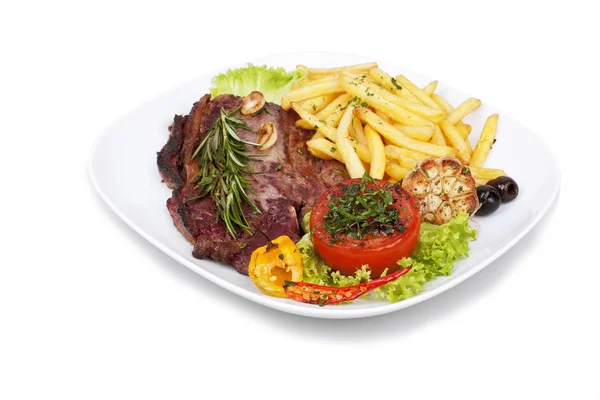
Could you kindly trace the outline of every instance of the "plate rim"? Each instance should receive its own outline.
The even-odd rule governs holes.
[[[530,129],[519,121],[509,116],[513,120],[524,127],[544,145],[551,160],[556,178],[553,182],[552,190],[545,203],[529,224],[503,246],[471,269],[435,288],[422,292],[411,298],[395,303],[387,303],[374,307],[345,309],[341,307],[329,308],[313,307],[303,304],[286,303],[278,301],[260,293],[253,293],[211,273],[183,257],[170,249],[134,223],[125,213],[121,211],[102,189],[96,177],[93,166],[95,157],[102,139],[111,133],[113,127],[139,109],[169,93],[190,84],[202,76],[212,74],[207,72],[193,79],[174,86],[141,103],[134,108],[118,117],[101,131],[92,144],[86,163],[87,175],[99,196],[110,209],[134,231],[164,253],[206,279],[229,291],[246,299],[267,307],[284,312],[307,317],[330,319],[342,319],[361,318],[377,316],[404,309],[427,300],[458,285],[488,266],[511,248],[533,229],[546,214],[556,199],[559,192],[562,177],[557,157],[542,136]],[[340,55],[365,59],[373,59],[369,57],[349,53],[322,51],[301,51],[297,52],[284,52],[265,55],[254,60],[276,57],[282,57],[308,53],[317,54]],[[410,71],[411,70],[383,60],[373,60],[378,62],[385,63]],[[463,93],[462,91],[444,83],[447,88]],[[236,65],[222,68],[232,68],[243,63],[236,63]],[[501,110],[486,102],[490,107]]]

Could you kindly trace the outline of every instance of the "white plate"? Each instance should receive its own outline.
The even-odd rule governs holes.
[[[521,191],[517,200],[502,206],[496,213],[486,217],[474,218],[480,226],[478,239],[471,244],[470,258],[458,261],[451,277],[440,277],[428,283],[424,292],[407,300],[393,304],[368,300],[359,300],[347,305],[320,307],[266,296],[260,293],[248,277],[238,274],[233,268],[208,260],[198,260],[192,257],[192,247],[174,227],[164,202],[172,193],[161,181],[156,167],[156,154],[166,142],[168,135],[167,128],[175,114],[187,114],[194,102],[208,91],[212,75],[227,70],[223,68],[176,88],[141,106],[116,122],[102,133],[90,155],[88,169],[93,184],[104,201],[133,229],[161,250],[197,273],[226,289],[257,303],[282,311],[306,316],[326,318],[354,318],[378,315],[406,308],[442,293],[478,272],[514,245],[541,219],[555,199],[559,187],[560,173],[554,157],[542,139],[508,116],[485,103],[475,112],[466,118],[466,122],[472,124],[474,133],[469,137],[474,146],[486,117],[493,113],[500,113],[497,141],[485,165],[502,168],[519,183]],[[331,67],[373,61],[362,57],[334,53],[306,52],[277,55],[249,61],[257,65],[282,66],[291,71],[298,64],[323,67]],[[432,80],[399,67],[379,62],[381,68],[391,74],[403,73],[420,86]],[[440,82],[437,91],[456,106],[469,96]],[[231,67],[244,66],[245,62]]]

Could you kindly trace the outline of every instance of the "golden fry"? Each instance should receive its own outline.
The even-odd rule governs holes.
[[[366,98],[368,103],[368,97],[374,94],[402,108],[407,111],[417,115],[425,119],[436,123],[445,117],[445,113],[438,109],[432,109],[420,103],[411,101],[404,99],[385,89],[380,85],[368,77],[362,77],[358,75],[347,72],[345,72],[341,75],[353,79],[355,83],[360,83],[364,85],[365,91],[361,97]]]
[[[334,143],[325,138],[316,138],[312,137],[314,138],[306,142],[307,148],[315,157],[327,160],[335,159],[343,163],[343,158],[342,160],[341,154],[336,148]]]
[[[386,157],[389,161],[395,162],[404,168],[413,169],[415,168],[420,159],[428,157],[424,155],[424,157],[418,159],[409,156],[411,151],[403,149],[394,145],[387,145],[384,149]],[[410,153],[405,153],[405,151],[408,152]]]
[[[312,139],[326,138],[326,137],[321,131],[317,130],[313,136]]]
[[[369,70],[369,75],[371,78],[385,89],[407,100],[418,103],[422,103],[418,98],[413,95],[410,91],[406,90],[402,90],[401,86],[397,84],[396,79],[392,77],[377,67]]]
[[[343,91],[339,82],[339,80],[332,80],[319,83],[306,85],[296,90],[293,90],[284,94],[281,99],[281,107],[285,110],[289,110],[291,102],[304,100],[321,95],[339,92]]]
[[[413,159],[419,161],[430,156],[429,155],[418,152],[399,147],[395,145],[385,145],[385,153],[387,158],[392,160],[396,160],[402,157],[407,158]]]
[[[353,126],[355,134],[355,139],[360,143],[366,146],[368,145],[368,141],[366,136],[364,132],[364,129],[362,123],[357,117],[353,118]]]
[[[426,94],[426,95],[431,97],[431,96],[435,91],[437,89],[438,81],[432,81],[426,86],[421,90]]]
[[[342,75],[340,79],[343,89],[352,95],[360,98],[365,101],[368,105],[383,112],[396,121],[409,126],[433,126],[432,122],[425,119],[392,103],[390,101],[371,91],[363,83],[357,82],[350,78]]]
[[[388,161],[390,162],[387,162],[385,167],[385,171],[393,180],[398,181],[403,179],[410,171],[410,169],[405,168],[394,162]]]
[[[431,108],[441,110],[440,106],[430,97],[419,88],[415,85],[403,75],[398,75],[396,78],[397,83],[404,89],[408,90],[416,97],[425,105]]]
[[[457,107],[453,112],[448,115],[447,119],[451,124],[455,125],[460,121],[468,114],[481,106],[481,100],[474,98],[469,98]]]
[[[400,156],[397,161],[402,167],[407,168],[411,170],[416,168],[418,164],[419,160],[414,159],[409,157],[406,157]]]
[[[448,115],[452,114],[455,110],[453,106],[442,96],[434,93],[431,97],[442,109]],[[458,121],[455,125],[457,129],[463,138],[467,138],[471,132],[471,126],[462,122],[463,121]]]
[[[481,179],[475,178],[476,185],[478,186],[482,186],[487,184],[488,180],[484,179]]]
[[[336,132],[336,146],[338,151],[340,151],[350,177],[353,178],[359,178],[363,176],[365,172],[365,169],[361,161],[350,142],[348,132],[349,127],[352,122],[353,113],[355,106],[351,104],[345,110]]]
[[[447,145],[446,141],[439,125],[436,125],[435,130],[430,141],[435,144],[440,145]]]
[[[400,147],[393,145],[385,145],[384,148],[384,153],[387,159],[391,161],[393,161],[398,160],[401,156],[401,152],[399,152]]]
[[[469,164],[471,153],[471,149],[468,141],[465,141],[452,123],[446,119],[440,122],[440,127],[448,140],[452,145],[458,152],[458,155],[462,162],[466,164]]]
[[[341,109],[349,102],[352,97],[351,95],[345,93],[341,94],[321,110],[314,114],[316,119],[322,120],[332,126],[336,126],[340,119],[342,114]],[[303,119],[296,122],[296,126],[301,127],[305,129],[314,129],[314,125],[312,125]],[[336,114],[331,117],[335,112]]]
[[[471,159],[471,166],[478,167],[482,167],[494,143],[496,135],[499,114],[494,114],[487,118],[487,119],[482,130],[480,137],[474,150]]]
[[[370,174],[372,178],[379,179],[383,179],[385,172],[385,168],[386,160],[383,142],[379,134],[368,125],[364,128],[364,133],[368,141],[368,147],[371,155]]]
[[[435,130],[431,127],[427,126],[419,127],[413,127],[402,125],[403,124],[391,123],[395,128],[406,135],[414,139],[421,141],[430,141]]]
[[[309,123],[314,129],[319,131],[327,137],[331,141],[335,142],[337,133],[336,128],[327,125],[324,121],[319,119],[311,114],[295,102],[291,102],[290,107],[294,109],[301,119],[302,119]]]
[[[354,127],[354,120],[357,119],[353,117],[348,129],[348,133],[350,138],[356,138],[356,135]]]
[[[470,134],[472,129],[471,125],[467,124],[465,124],[459,121],[455,126],[458,131],[464,139],[467,139]]]
[[[333,75],[329,75],[313,79],[306,78],[301,81],[301,86],[305,86],[315,84],[327,82],[334,81],[339,79],[339,74],[335,74]]]
[[[454,111],[454,107],[443,97],[438,94],[434,93],[430,96],[446,114],[450,114]]]
[[[337,98],[342,93],[332,93],[323,95],[311,98],[300,102],[300,105],[312,114],[314,114],[320,111]]]
[[[428,142],[422,142],[409,137],[384,121],[373,112],[367,109],[362,108],[358,108],[354,111],[356,116],[369,125],[392,143],[398,146],[437,157],[448,156],[452,156],[456,155],[456,150],[450,147],[434,145]]]
[[[326,76],[327,75],[338,74],[345,70],[355,72],[360,72],[365,71],[378,66],[375,62],[368,63],[351,65],[335,68],[308,68],[308,77],[310,78]]]
[[[375,112],[381,119],[390,124],[395,125],[396,123],[383,112],[379,110],[375,110]]]
[[[351,95],[345,93],[341,94],[329,104],[319,112],[315,116],[320,119],[325,119],[335,112],[339,110],[348,104],[352,97]]]
[[[358,156],[364,164],[369,164],[371,163],[371,159],[370,154],[368,147],[359,143],[355,140],[351,138],[349,139],[350,143],[355,150]]]
[[[501,176],[507,176],[506,172],[501,169],[483,168],[479,167],[469,166],[469,167],[474,178],[486,180],[486,182]]]

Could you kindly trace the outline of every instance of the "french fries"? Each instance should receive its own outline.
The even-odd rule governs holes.
[[[436,125],[435,130],[430,141],[431,141],[431,143],[444,146],[447,145],[446,141],[444,138],[443,133],[439,125]]]
[[[495,141],[498,119],[498,114],[492,114],[486,121],[483,128],[478,142],[473,152],[470,165],[474,167],[482,167]]]
[[[478,186],[482,186],[487,184],[488,180],[475,178],[476,185]]]
[[[371,159],[370,153],[368,147],[359,143],[355,140],[351,138],[349,140],[356,153],[360,159],[364,164],[370,164],[372,160]]]
[[[419,160],[429,157],[427,154],[422,153],[410,150],[393,145],[386,145],[385,148],[386,156],[390,156],[396,159],[402,157],[414,159]]]
[[[361,122],[357,117],[353,118],[353,126],[355,135],[355,139],[360,143],[364,145],[368,145],[368,140],[364,132],[364,130],[363,126]]]
[[[294,102],[291,102],[290,106],[301,118],[307,122],[316,130],[321,133],[331,141],[335,142],[337,133],[336,129],[326,124],[325,121],[321,120],[314,116],[304,109],[299,105]]]
[[[490,115],[483,127],[474,150],[468,140],[473,128],[462,121],[466,116],[480,108],[481,100],[474,98],[469,98],[455,108],[445,97],[437,93],[438,81],[432,81],[421,88],[403,75],[398,75],[394,78],[379,68],[375,62],[333,68],[309,68],[300,64],[297,68],[306,72],[306,77],[290,91],[282,96],[281,104],[284,109],[293,108],[301,118],[295,124],[305,129],[315,130],[314,136],[306,144],[309,152],[318,158],[339,161],[345,164],[350,176],[354,178],[362,177],[367,170],[373,178],[396,182],[401,180],[424,159],[430,157],[458,157],[470,170],[477,184],[482,185],[492,179],[507,174],[500,168],[483,168],[497,134],[498,114]]]
[[[389,161],[388,163],[387,161],[385,168],[385,172],[392,178],[391,180],[395,182],[402,180],[410,171],[410,169],[406,168],[405,168],[394,162]]]
[[[450,115],[454,113],[455,111],[454,107],[443,97],[439,94],[433,93],[431,96],[434,101],[439,105],[446,114]],[[463,138],[466,139],[471,132],[471,126],[462,122],[463,121],[459,121],[455,123],[457,129]]]
[[[447,120],[452,124],[456,124],[464,118],[468,114],[476,109],[481,105],[481,100],[473,98],[469,98],[461,104],[451,113],[447,116]]]
[[[341,93],[332,93],[315,97],[300,102],[300,105],[312,114],[314,114],[320,111],[337,98]]]
[[[335,121],[339,122],[339,119],[341,119],[341,108],[345,106],[352,97],[348,94],[344,93],[336,97],[332,102],[327,105],[321,110],[314,114],[315,118],[325,121],[328,120],[330,125],[335,127]],[[312,125],[305,120],[301,119],[296,122],[296,126],[301,127],[305,129],[313,129],[314,125]],[[336,111],[340,111],[337,113],[332,117],[332,116]]]
[[[357,108],[355,111],[355,115],[364,122],[370,125],[370,126],[395,145],[420,152],[437,157],[450,156],[456,155],[456,150],[450,147],[434,145],[428,142],[423,142],[410,138],[383,120],[370,110],[363,108]]]
[[[342,67],[336,68],[307,68],[308,74],[308,78],[313,78],[322,77],[328,75],[338,74],[344,71],[360,72],[368,70],[377,67],[377,63],[373,62],[368,63],[359,64]]]
[[[367,78],[364,78],[358,75],[354,75],[348,72],[344,72],[343,75],[354,80],[354,82],[359,82],[363,84],[365,88],[366,97],[372,96],[373,93],[383,98],[404,109],[428,120],[436,122],[444,118],[445,114],[443,111],[430,108],[420,103],[419,103],[404,99],[384,89],[375,82]]]
[[[494,179],[501,176],[506,176],[506,172],[501,169],[483,168],[476,167],[472,166],[469,167],[475,179],[483,179],[487,181]]]
[[[464,139],[467,139],[472,129],[471,125],[462,123],[463,122],[458,122],[455,126],[458,131]]]
[[[364,133],[368,141],[368,146],[372,161],[370,165],[370,169],[369,173],[373,178],[378,179],[383,179],[385,172],[385,168],[386,160],[384,146],[383,142],[380,135],[368,125],[364,129]]]
[[[438,81],[432,81],[426,86],[421,90],[428,96],[431,97],[431,96],[435,91],[437,88]]]
[[[367,105],[385,113],[387,115],[394,120],[408,126],[432,126],[433,124],[429,121],[419,116],[396,105],[372,91],[362,83],[354,81],[352,78],[342,75],[340,78],[342,88],[350,94],[358,98],[362,98]]]
[[[451,114],[454,110],[454,107],[442,96],[434,92],[431,96],[432,100],[434,100],[439,107],[447,114]]]
[[[413,138],[417,140],[426,141],[430,141],[435,131],[435,130],[428,126],[416,127],[406,126],[396,123],[391,124],[397,129],[406,135]],[[383,117],[378,113],[376,114],[381,117]]]
[[[281,107],[285,110],[289,110],[291,102],[310,98],[326,94],[334,93],[343,91],[338,80],[329,80],[319,83],[306,85],[296,90],[293,90],[283,95],[281,99]]]
[[[446,119],[440,122],[440,127],[445,136],[452,145],[457,151],[460,159],[464,164],[469,164],[471,155],[471,151],[470,147],[469,142],[464,139],[457,130],[455,126],[449,121]]]
[[[431,108],[436,109],[440,109],[439,105],[434,101],[425,93],[419,88],[415,85],[412,82],[402,75],[399,75],[395,78],[399,85],[409,91],[416,97],[425,105]]]
[[[335,159],[341,162],[344,162],[334,143],[325,138],[313,138],[306,142],[307,147],[309,151],[316,157],[327,160]]]
[[[384,88],[397,95],[408,100],[418,103],[421,102],[411,92],[406,90],[402,90],[402,87],[397,83],[395,78],[392,77],[377,67],[369,70],[369,76],[376,82]]]
[[[337,129],[336,136],[336,145],[341,154],[344,163],[351,178],[359,178],[363,176],[365,172],[365,169],[360,159],[351,144],[350,145],[348,130],[351,123],[352,123],[353,113],[355,106],[350,104],[346,109]]]

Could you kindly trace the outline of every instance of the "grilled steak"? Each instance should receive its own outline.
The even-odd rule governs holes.
[[[295,126],[298,116],[294,111],[285,111],[277,105],[269,103],[264,106],[268,109],[252,116],[236,115],[256,132],[265,121],[275,124],[278,136],[276,144],[269,149],[260,153],[266,155],[252,160],[251,168],[260,174],[252,176],[251,187],[255,192],[249,196],[261,210],[260,214],[253,214],[245,204],[244,209],[252,230],[252,234],[240,231],[235,239],[230,236],[223,222],[216,218],[217,209],[209,196],[190,201],[198,194],[193,182],[198,172],[198,165],[191,157],[200,142],[220,113],[221,108],[230,112],[241,104],[242,98],[231,95],[222,95],[211,100],[209,95],[205,95],[193,107],[188,116],[175,116],[167,143],[158,154],[157,163],[162,180],[173,190],[172,197],[167,200],[167,207],[177,228],[193,246],[193,255],[197,258],[209,258],[234,266],[238,272],[246,274],[250,255],[257,248],[266,244],[267,240],[261,231],[271,238],[286,235],[296,242],[300,237],[299,220],[311,209],[319,195],[327,188],[348,178],[343,165],[336,161],[327,161],[316,159],[306,151],[305,142],[313,133]],[[252,142],[256,141],[256,134],[240,129],[237,134],[243,139]],[[259,152],[252,146],[248,146],[249,152]]]

